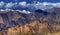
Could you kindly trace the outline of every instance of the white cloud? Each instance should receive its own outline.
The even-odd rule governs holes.
[[[0,7],[2,7],[5,3],[2,1],[0,3]]]
[[[15,10],[19,12],[28,14],[32,12],[24,10],[23,10]]]
[[[34,9],[40,9],[44,10],[45,9],[49,9],[55,7],[56,7],[60,8],[60,3],[56,2],[58,3],[54,3],[44,2],[40,3],[42,2],[35,2],[31,4],[29,3],[24,2],[20,2],[20,4],[22,7],[26,7]]]
[[[19,10],[7,9],[0,9],[1,12],[6,12],[11,11],[15,12],[13,11],[19,11],[17,12],[28,14],[32,12],[24,10]]]
[[[22,13],[30,13],[30,11],[22,10]]]
[[[19,2],[19,6],[20,5],[25,7],[27,4],[24,0],[23,2]]]
[[[11,2],[9,3],[7,3],[5,7],[6,8],[10,8],[14,6],[15,4]]]
[[[56,7],[60,7],[60,3],[54,3],[42,2],[43,3],[38,2],[32,5],[37,9],[44,9],[42,10],[46,9]]]
[[[45,6],[50,5],[56,7],[60,7],[60,3],[52,3],[44,2],[41,4]]]
[[[14,5],[11,1],[10,3],[7,3],[5,7],[8,8],[12,7]]]
[[[8,3],[4,3],[2,0],[0,3],[0,7],[1,7],[5,6],[3,7],[8,8],[17,7],[17,5],[23,7],[23,8],[26,7],[34,9],[34,8],[37,9],[45,9],[55,7],[60,7],[60,3],[54,3],[42,2],[43,3],[39,2],[28,3],[24,1],[20,2],[16,2],[14,3],[12,2]],[[4,6],[4,4],[5,4],[5,5]]]

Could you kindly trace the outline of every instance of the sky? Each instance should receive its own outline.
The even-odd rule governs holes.
[[[45,2],[54,2],[52,3],[60,2],[60,0],[0,0],[1,1],[8,2],[6,3],[11,2],[18,2],[25,1],[29,3],[34,1]]]
[[[51,8],[56,7],[60,8],[60,0],[0,0],[0,9],[9,9],[20,10],[24,10],[33,11],[38,9],[42,9],[42,10]]]

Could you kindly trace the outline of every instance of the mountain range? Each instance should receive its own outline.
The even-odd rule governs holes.
[[[44,10],[44,11],[39,9],[27,14],[26,13],[23,13],[18,11],[12,11],[10,10],[10,11],[9,10],[8,11],[3,11],[4,12],[0,11],[0,31],[6,30],[13,27],[17,27],[18,26],[18,27],[22,27],[22,28],[25,27],[27,25],[27,26],[32,26],[34,28],[34,31],[33,32],[38,29],[37,28],[40,28],[40,30],[44,29],[48,27],[50,29],[52,25],[52,30],[53,30],[53,27],[55,27],[55,26],[53,26],[54,24],[57,24],[60,25],[59,23],[60,23],[60,12],[59,12],[60,11],[60,8],[52,8],[52,9],[47,9],[47,10]],[[34,28],[36,24],[38,27]],[[56,29],[59,30],[60,28]],[[27,28],[30,29],[30,28]],[[41,25],[41,26],[40,26]],[[54,28],[55,29],[55,28]]]
[[[18,11],[10,11],[4,12],[0,12],[0,30],[2,30],[13,26],[17,26],[18,24],[18,26],[25,25],[25,24],[33,21],[42,17],[49,19],[48,20],[49,23],[51,21],[52,22],[58,19],[60,19],[59,16],[60,18],[59,14],[60,15],[59,9],[60,10],[59,8],[52,8],[54,9],[50,9],[45,11],[39,10],[41,9],[35,10],[35,11],[28,14],[22,13]],[[58,10],[58,14],[57,12]],[[55,11],[56,11],[56,12],[55,13]],[[51,12],[51,13],[50,14],[50,12]]]

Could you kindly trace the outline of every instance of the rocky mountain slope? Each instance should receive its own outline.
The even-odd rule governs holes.
[[[46,12],[41,10],[36,10],[36,11],[28,14],[19,12],[20,11],[12,11],[0,12],[0,30],[6,29],[11,27],[24,25],[27,23],[28,23],[40,18],[40,17],[45,16],[49,13]]]
[[[19,34],[20,35],[20,34],[23,35],[25,34],[28,35],[31,34],[29,35],[36,34],[37,35],[38,33],[38,35],[42,34],[46,34],[49,35],[46,33],[50,33],[49,34],[53,32],[55,33],[58,32],[60,33],[59,30],[60,32],[60,13],[59,15],[60,11],[59,13],[55,12],[54,13],[55,9],[53,12],[45,11],[43,11],[39,9],[37,10],[35,10],[35,11],[28,14],[19,12],[20,11],[10,11],[4,12],[0,12],[0,30],[3,35],[5,34],[8,35],[17,35],[15,33]],[[50,11],[52,11],[51,9]],[[11,32],[12,32],[12,33],[11,34]],[[27,33],[28,34],[26,34],[26,33]],[[23,33],[24,33],[24,34],[23,34]]]
[[[53,34],[57,35],[55,34],[59,35],[60,31],[60,24],[55,22],[52,24],[53,23],[50,24],[48,23],[47,18],[40,17],[42,18],[32,21],[34,22],[26,23],[25,25],[12,27],[7,29],[8,30],[1,31],[0,33],[4,35],[55,35]]]

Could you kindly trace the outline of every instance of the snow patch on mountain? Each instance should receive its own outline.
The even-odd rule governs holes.
[[[28,14],[32,12],[24,10],[19,10],[7,9],[0,9],[0,12],[4,12],[13,11],[11,12],[17,11],[21,13],[23,13]]]

